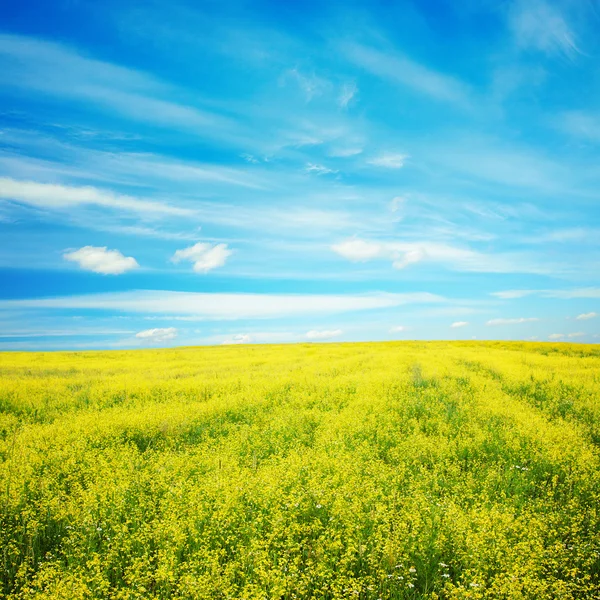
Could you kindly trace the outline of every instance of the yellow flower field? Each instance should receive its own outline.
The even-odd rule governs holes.
[[[1,598],[183,598],[187,599],[402,598],[600,598],[600,346],[490,342],[385,343],[207,347],[109,352],[0,354],[0,544],[2,548]]]

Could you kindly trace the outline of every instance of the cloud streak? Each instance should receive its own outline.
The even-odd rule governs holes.
[[[435,71],[399,53],[381,50],[368,46],[356,43],[342,43],[340,47],[341,52],[348,61],[360,67],[375,76],[411,89],[418,93],[439,101],[445,102],[467,108],[471,103],[469,90],[466,85],[457,79]]]
[[[530,317],[532,318],[499,318],[488,320],[486,323],[487,326],[502,326],[507,325],[520,324],[528,322],[534,322],[539,321],[539,318]]]
[[[145,342],[153,342],[160,343],[174,340],[177,336],[178,332],[176,328],[171,327],[167,328],[157,328],[145,330],[138,332],[135,337]]]
[[[62,210],[78,206],[88,205],[108,208],[113,210],[135,212],[135,213],[187,217],[194,215],[194,211],[164,203],[114,193],[110,191],[90,186],[77,187],[28,181],[20,181],[5,177],[0,179],[0,198],[43,209]]]
[[[142,290],[125,292],[22,300],[0,300],[0,310],[21,309],[77,309],[110,311],[133,314],[172,314],[178,316],[193,316],[217,320],[240,319],[265,319],[307,315],[321,315],[390,308],[410,304],[433,304],[445,302],[443,297],[424,292],[391,294],[387,293],[376,293],[356,295],[319,295],[208,293]]]

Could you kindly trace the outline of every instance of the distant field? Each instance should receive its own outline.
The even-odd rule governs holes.
[[[2,550],[1,598],[183,598],[187,599],[398,598],[600,598],[600,346],[559,344],[410,342],[402,343],[213,347],[148,351],[0,354],[0,546]]]

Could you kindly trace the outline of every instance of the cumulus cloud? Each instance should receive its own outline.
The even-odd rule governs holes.
[[[198,273],[206,273],[216,268],[224,266],[228,258],[233,252],[228,248],[227,244],[222,243],[214,245],[200,242],[192,246],[184,249],[177,250],[171,259],[175,264],[185,260],[193,263],[193,270]]]
[[[133,257],[125,257],[119,250],[108,250],[107,247],[100,247],[86,246],[77,250],[66,252],[62,255],[64,259],[78,264],[82,269],[92,271],[97,273],[114,275],[121,274],[139,267],[139,265]]]
[[[552,334],[551,333],[548,337],[549,340],[554,340],[554,341],[563,339],[565,336],[564,334],[556,333]]]
[[[400,270],[412,264],[418,263],[426,257],[426,252],[422,249],[418,248],[416,249],[407,251],[400,257],[393,260],[392,264],[393,268]]]
[[[585,333],[583,332],[573,332],[575,333],[570,333],[566,336],[569,338],[576,338],[585,336]]]
[[[171,327],[169,328],[157,328],[141,331],[136,334],[136,338],[140,339],[144,341],[155,342],[164,342],[172,340],[176,338],[178,332],[176,328]]]
[[[458,322],[453,322],[450,327],[453,328],[460,328],[469,325],[469,322],[463,321],[456,321]]]
[[[384,153],[380,155],[372,158],[367,161],[368,164],[379,167],[391,169],[399,169],[403,167],[408,156],[409,155],[404,154],[394,153]]]
[[[486,325],[491,326],[496,326],[516,324],[539,321],[539,318],[498,318],[496,319],[492,319],[486,322]]]
[[[325,340],[334,338],[339,336],[344,332],[340,329],[333,330],[311,330],[306,333],[306,338],[310,340]]]
[[[253,339],[250,335],[246,334],[237,334],[223,341],[221,345],[236,345],[252,343]]]
[[[588,312],[590,313],[585,313],[581,314],[576,317],[576,320],[588,320],[594,318],[598,316],[598,313],[594,312]]]
[[[353,262],[365,262],[371,260],[380,256],[384,250],[384,248],[382,244],[370,242],[358,239],[351,239],[331,246],[332,250],[336,253]]]

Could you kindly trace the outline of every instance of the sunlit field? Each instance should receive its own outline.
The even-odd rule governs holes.
[[[188,599],[397,598],[600,598],[600,347],[556,343],[394,343],[208,347],[147,351],[0,354],[0,439],[2,598],[184,598]]]

